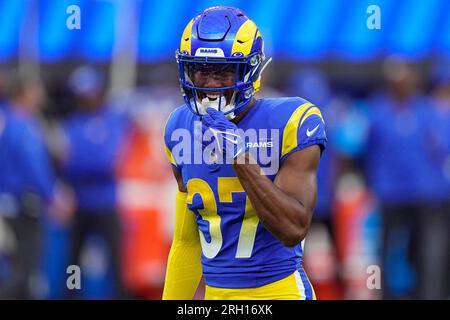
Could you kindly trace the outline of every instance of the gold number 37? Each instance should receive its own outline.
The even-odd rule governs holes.
[[[223,244],[223,240],[221,227],[221,217],[218,213],[217,208],[217,204],[212,190],[208,183],[201,179],[195,178],[188,181],[187,187],[188,191],[187,203],[192,204],[193,199],[196,194],[200,195],[204,205],[204,209],[199,210],[202,219],[209,222],[210,242],[206,241],[203,232],[199,230],[200,239],[203,253],[207,258],[214,258],[219,252]],[[255,240],[256,232],[259,220],[247,196],[246,195],[245,210],[243,207],[243,220],[240,231],[235,258],[247,258],[251,257]],[[232,194],[245,192],[237,177],[218,177],[218,189],[219,201],[222,203],[233,203]]]

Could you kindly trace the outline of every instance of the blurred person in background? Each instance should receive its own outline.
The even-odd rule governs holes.
[[[41,246],[41,218],[45,212],[54,218],[61,219],[71,211],[64,199],[56,192],[55,176],[50,161],[44,139],[43,127],[39,120],[39,114],[44,98],[43,87],[39,81],[17,77],[12,79],[9,88],[9,99],[0,111],[0,213],[12,237],[13,247],[12,252],[8,253],[10,264],[8,280],[0,286],[0,298],[15,299],[27,299],[36,298],[37,293],[32,286],[32,281],[35,277],[38,265]]]
[[[71,231],[72,237],[71,264],[81,265],[81,253],[87,242],[88,236],[96,235],[102,239],[106,245],[109,269],[112,280],[112,297],[121,297],[123,293],[122,280],[120,269],[120,225],[117,207],[117,193],[116,166],[123,138],[126,131],[126,121],[120,113],[115,112],[104,103],[105,82],[102,74],[90,67],[84,66],[75,70],[71,75],[69,81],[70,86],[77,99],[78,110],[65,119],[62,125],[67,144],[63,157],[63,169],[64,177],[73,189],[75,196],[76,208]]]
[[[430,102],[427,109],[425,154],[427,167],[428,184],[424,185],[423,191],[427,212],[421,225],[423,229],[421,240],[421,249],[423,253],[422,267],[425,278],[422,289],[424,297],[434,299],[448,299],[450,295],[450,236],[449,232],[450,228],[450,60],[437,62],[433,68],[431,78],[433,85],[430,97]]]
[[[368,184],[375,193],[382,211],[383,228],[382,245],[383,294],[385,299],[402,298],[423,298],[421,289],[424,278],[422,265],[425,257],[421,248],[423,226],[427,221],[427,212],[423,205],[423,186],[429,183],[426,167],[424,134],[426,109],[426,101],[419,91],[418,72],[412,65],[398,58],[390,58],[385,61],[384,69],[387,87],[374,95],[368,102],[369,126],[365,156],[365,171]]]

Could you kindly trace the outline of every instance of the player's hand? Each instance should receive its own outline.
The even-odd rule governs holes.
[[[207,139],[203,139],[202,142],[205,147],[213,141],[216,143],[217,150],[222,153],[235,159],[240,155],[246,151],[243,136],[242,130],[238,130],[238,127],[232,122],[227,119],[223,113],[212,108],[207,108],[207,114],[202,117],[203,125],[203,134],[212,138],[211,140]]]

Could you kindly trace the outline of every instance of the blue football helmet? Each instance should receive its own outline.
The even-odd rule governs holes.
[[[229,119],[233,118],[246,107],[260,87],[260,75],[269,61],[265,62],[264,48],[262,36],[255,23],[246,16],[240,9],[224,6],[217,6],[206,9],[191,20],[186,27],[182,35],[180,47],[176,52],[176,60],[179,66],[180,82],[185,102],[194,114],[205,115],[207,107],[212,107],[224,113]],[[214,75],[226,73],[234,75],[234,85],[216,88],[196,86],[193,80],[193,75],[199,71]]]

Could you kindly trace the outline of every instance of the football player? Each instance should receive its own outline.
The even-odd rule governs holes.
[[[323,118],[319,109],[311,103],[299,97],[264,99],[255,99],[255,93],[259,90],[261,73],[267,63],[263,50],[263,39],[255,23],[237,8],[218,6],[206,9],[189,22],[182,35],[180,47],[176,54],[185,104],[173,111],[166,124],[164,136],[166,151],[178,184],[175,219],[174,237],[168,260],[163,299],[192,299],[203,273],[206,285],[205,299],[315,299],[314,291],[302,266],[302,245],[309,228],[317,197],[316,172],[326,141]]]

